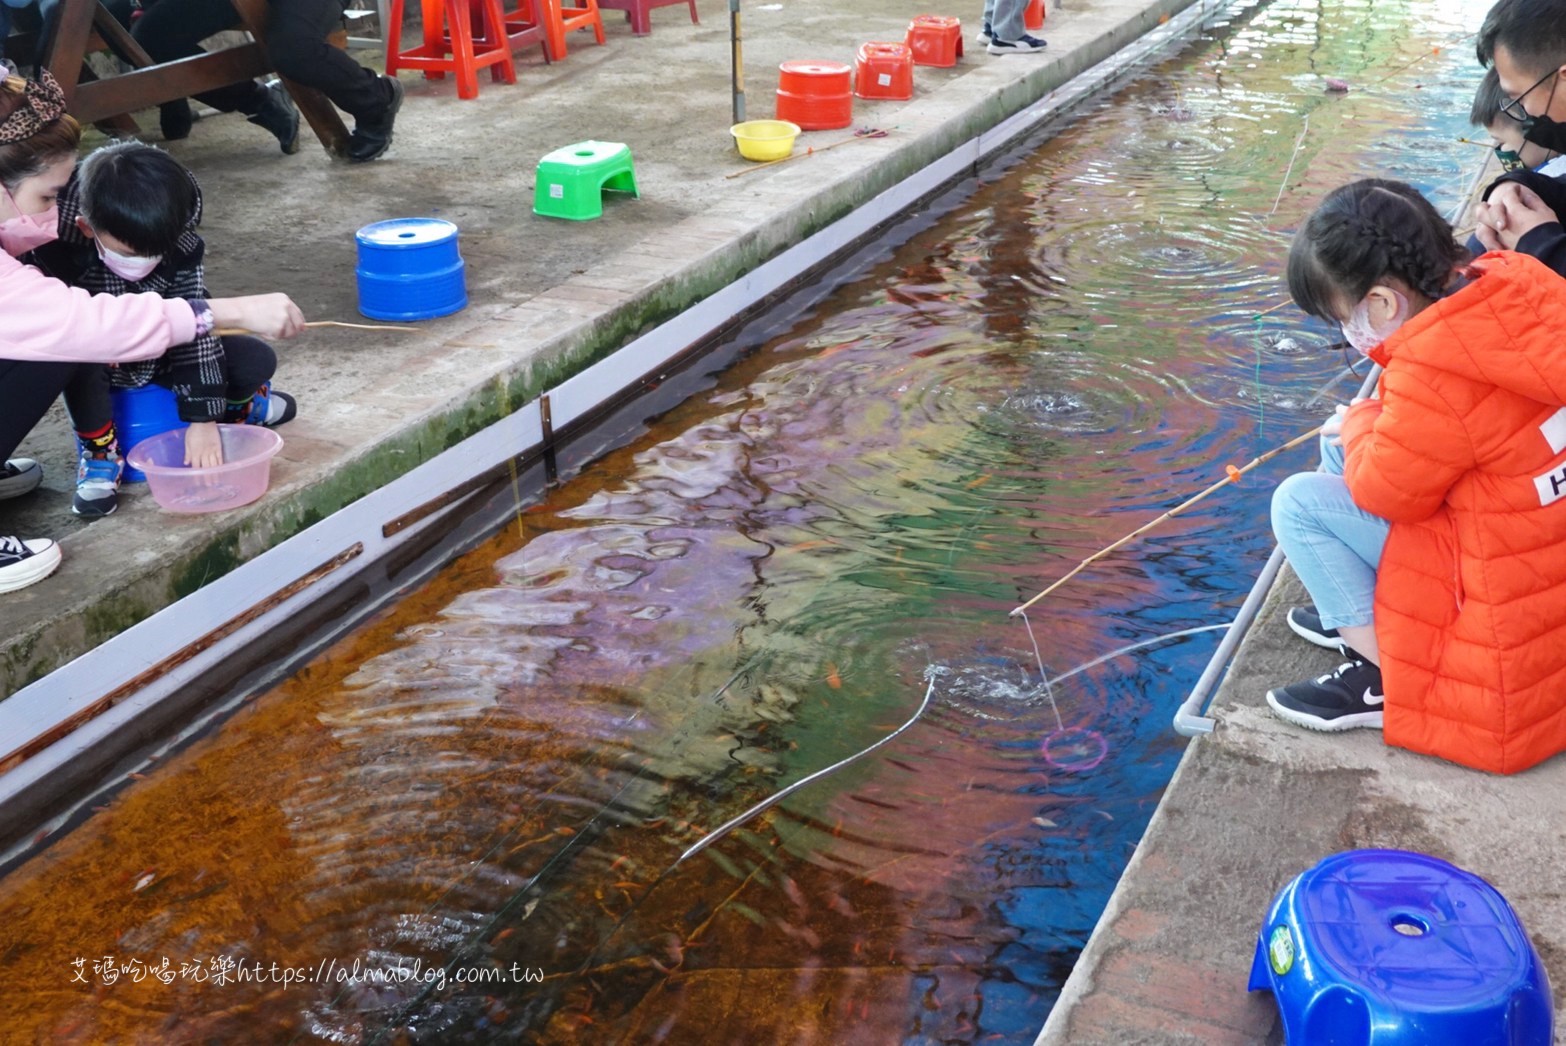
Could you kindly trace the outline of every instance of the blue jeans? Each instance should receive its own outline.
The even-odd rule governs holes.
[[[1024,16],[1027,0],[985,0],[983,15],[984,24],[990,27],[993,39],[1008,42],[1015,42],[1025,35]]]
[[[1326,629],[1373,624],[1373,600],[1377,569],[1390,523],[1356,506],[1343,479],[1343,448],[1321,439],[1321,467],[1318,472],[1290,475],[1279,485],[1273,496],[1271,509],[1273,531],[1288,560],[1309,593]]]

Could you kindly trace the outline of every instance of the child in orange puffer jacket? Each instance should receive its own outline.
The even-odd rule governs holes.
[[[1383,727],[1387,742],[1500,774],[1520,771],[1566,749],[1566,353],[1566,282],[1532,257],[1508,252],[1488,253],[1467,266],[1449,226],[1412,186],[1368,178],[1329,193],[1292,242],[1288,265],[1289,292],[1304,311],[1342,324],[1346,339],[1384,368],[1377,397],[1340,408],[1324,429],[1324,469],[1287,479],[1274,495],[1273,522],[1280,543],[1316,604],[1289,613],[1293,630],[1322,645],[1341,646],[1350,659],[1334,673],[1270,691],[1266,699],[1278,716],[1313,729]]]

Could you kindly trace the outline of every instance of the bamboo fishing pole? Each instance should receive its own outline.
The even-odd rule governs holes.
[[[1027,601],[1011,611],[1009,617],[1021,614],[1093,563],[1204,499],[1224,486],[1237,481],[1240,477],[1273,458],[1318,436],[1322,430],[1318,426],[1255,458],[1243,467],[1226,466],[1226,476],[1199,493],[1083,560],[1068,573]]]
[[[417,332],[419,327],[404,325],[378,325],[326,320],[327,321],[309,321],[302,324],[306,328],[315,328],[332,327],[358,330],[379,331]],[[220,328],[213,332],[220,336],[251,335],[253,332],[243,328]]]

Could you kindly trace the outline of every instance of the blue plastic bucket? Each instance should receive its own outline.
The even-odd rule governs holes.
[[[164,432],[185,427],[186,423],[179,418],[173,391],[156,384],[149,384],[139,388],[113,389],[111,393],[112,414],[122,457],[136,444]],[[124,482],[143,482],[146,478],[145,474],[127,464],[123,476]]]
[[[451,222],[430,218],[405,218],[372,223],[357,231],[359,310],[366,317],[379,320],[414,321],[448,315],[466,306],[465,265],[458,249],[458,227]]]

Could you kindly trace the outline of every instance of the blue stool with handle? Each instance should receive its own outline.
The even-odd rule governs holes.
[[[175,396],[171,390],[154,383],[135,388],[116,388],[111,390],[112,413],[120,452],[122,458],[138,443],[167,431],[185,427],[186,423],[179,416]],[[143,482],[146,478],[145,474],[126,463],[122,478],[123,482]]]
[[[1548,977],[1524,929],[1505,899],[1483,879],[1434,857],[1398,850],[1367,849],[1334,854],[1300,875],[1278,894],[1261,928],[1248,988],[1274,992],[1289,1043],[1299,1046],[1427,1046],[1441,1043],[1467,1046],[1549,1046],[1553,1040],[1553,1012]]]

